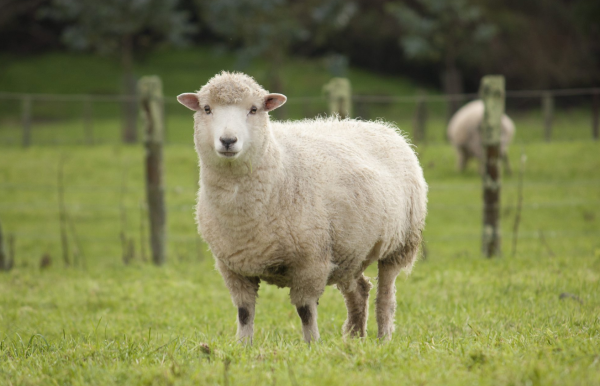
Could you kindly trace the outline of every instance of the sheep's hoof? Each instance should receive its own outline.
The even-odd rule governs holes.
[[[246,347],[251,347],[253,343],[253,338],[250,336],[245,336],[247,337],[242,337],[238,338],[238,343]]]
[[[378,336],[378,340],[382,343],[386,343],[392,340],[392,334],[388,333],[385,334],[382,334]]]

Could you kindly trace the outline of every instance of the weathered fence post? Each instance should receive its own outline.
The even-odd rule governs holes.
[[[419,90],[417,98],[414,118],[413,123],[413,138],[415,143],[422,142],[426,141],[426,126],[427,116],[426,93],[424,90]]]
[[[600,115],[600,89],[595,89],[592,98],[592,138],[597,141],[599,137]]]
[[[163,265],[166,259],[165,252],[166,234],[165,236],[166,215],[164,199],[163,156],[163,129],[164,129],[162,84],[159,76],[149,76],[141,78],[138,84],[141,108],[145,123],[146,171],[146,185],[150,230],[150,241],[152,252],[152,258],[155,265]]]
[[[12,268],[13,264],[13,261],[10,255],[7,253],[2,230],[2,225],[0,221],[0,270],[4,271],[8,271]]]
[[[22,97],[22,131],[23,129],[22,136],[22,143],[23,147],[29,147],[31,144],[31,135],[32,113],[32,99],[31,95],[26,95]]]
[[[64,194],[64,155],[61,155],[59,161],[57,177],[58,201],[58,207],[60,228],[61,242],[62,251],[63,259],[65,266],[70,266],[69,247],[67,229],[67,214],[65,205]]]
[[[550,92],[544,92],[542,98],[542,105],[544,125],[544,137],[546,142],[550,142],[552,134],[552,124],[554,108],[554,101],[552,96]]]
[[[326,95],[329,103],[329,110],[330,114],[339,114],[341,118],[346,118],[351,116],[352,112],[352,108],[351,86],[350,81],[346,78],[334,77],[328,83],[323,86],[323,91]]]
[[[483,193],[484,206],[483,211],[483,222],[482,251],[485,257],[501,256],[501,242],[499,222],[501,177],[500,170],[500,159],[501,118],[504,113],[505,103],[505,82],[503,76],[489,75],[482,78],[480,89],[480,96],[485,105],[484,116],[481,127],[482,135],[482,144],[484,152]]]
[[[85,141],[88,145],[92,145],[94,143],[93,124],[93,111],[92,100],[90,96],[86,96],[84,99],[84,123],[85,137]]]

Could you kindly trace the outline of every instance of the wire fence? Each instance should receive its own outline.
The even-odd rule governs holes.
[[[136,244],[143,259],[148,242],[147,212],[143,190],[139,187],[66,183],[64,205],[57,205],[58,186],[51,184],[0,182],[0,216],[20,224],[18,230],[11,232],[16,238],[19,253],[45,248],[58,256],[62,235],[57,225],[59,216],[68,216],[69,238],[74,238],[80,255],[86,249],[94,256],[113,256],[121,254],[126,262],[134,256],[133,248]],[[67,95],[6,93],[0,92],[0,146],[15,147],[38,145],[77,145],[116,144],[122,141],[121,131],[127,120],[123,112],[123,105],[138,101],[136,96],[108,95]],[[506,241],[514,238],[508,227],[516,211],[521,211],[537,219],[525,225],[517,237],[549,245],[548,240],[583,239],[588,246],[596,240],[600,230],[595,222],[596,208],[600,207],[600,196],[594,194],[600,186],[600,179],[562,181],[558,180],[528,181],[524,187],[527,199],[522,204],[513,197],[518,185],[514,180],[503,183],[503,192],[509,195],[502,203]],[[563,141],[586,141],[598,139],[600,88],[506,91],[506,112],[515,122],[517,129],[516,142]],[[443,95],[421,93],[408,96],[356,95],[352,97],[354,116],[364,119],[383,119],[394,122],[420,144],[445,143],[446,125],[451,114],[450,101],[467,102],[478,97],[477,94]],[[435,219],[428,226],[425,237],[427,243],[451,243],[471,246],[482,237],[479,232],[482,209],[480,202],[481,186],[479,182],[463,181],[459,183],[434,183],[430,185],[429,217]],[[193,207],[197,186],[167,186],[169,222],[169,248],[174,256],[203,256],[206,250],[195,230]],[[164,97],[166,143],[192,144],[190,111],[177,105],[176,97]],[[290,98],[284,109],[275,110],[277,119],[301,119],[327,114],[328,102],[324,96]],[[457,227],[449,230],[435,224],[449,219]]]
[[[138,96],[78,94],[40,94],[0,92],[0,146],[21,146],[40,145],[117,143],[121,141],[121,132],[126,122],[124,109],[138,101]],[[517,127],[516,142],[579,140],[598,139],[600,119],[600,87],[554,90],[510,90],[506,92],[506,112],[514,120]],[[445,95],[421,93],[414,95],[352,95],[353,116],[365,119],[383,119],[394,122],[417,142],[430,143],[445,143],[445,129],[451,114],[451,102],[465,103],[479,97],[474,93]],[[165,113],[165,137],[167,143],[190,143],[191,136],[189,111],[178,105],[175,96],[164,97]],[[328,113],[328,101],[324,96],[289,97],[285,107],[274,112],[277,119],[297,119],[310,118]]]
[[[86,255],[96,260],[104,256],[125,255],[125,249],[120,250],[123,233],[133,240],[137,249],[138,260],[147,240],[147,212],[141,187],[126,187],[114,185],[71,184],[67,182],[65,188],[66,202],[63,209],[73,223],[77,233],[77,239],[84,247]],[[534,181],[524,184],[525,202],[520,205],[526,219],[533,218],[517,235],[520,240],[528,240],[534,243],[557,243],[583,239],[588,243],[594,243],[600,231],[595,220],[596,208],[600,207],[600,199],[589,192],[597,192],[600,184],[599,180],[551,181]],[[18,243],[18,254],[22,256],[32,249],[46,248],[54,256],[59,255],[61,234],[58,226],[49,226],[48,223],[57,223],[61,209],[57,203],[58,187],[48,184],[23,183],[19,184],[0,183],[0,191],[5,199],[0,201],[0,215],[11,225],[18,217],[19,229],[10,231]],[[471,198],[479,197],[481,191],[480,183],[430,183],[429,223],[424,237],[428,245],[444,244],[461,245],[465,248],[478,244],[482,234],[477,231],[482,213],[482,203]],[[203,258],[209,253],[197,234],[194,222],[194,203],[197,187],[190,186],[171,186],[166,188],[169,203],[166,208],[170,219],[168,234],[170,257],[179,260]],[[515,237],[510,230],[518,206],[513,197],[519,186],[514,182],[508,182],[502,186],[506,196],[502,201],[503,239],[508,242]],[[450,217],[457,226],[450,229],[443,228],[435,223]],[[561,216],[563,221],[546,224],[544,219]],[[446,199],[458,195],[457,203]]]

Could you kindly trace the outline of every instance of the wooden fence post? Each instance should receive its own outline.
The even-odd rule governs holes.
[[[554,101],[552,96],[550,92],[544,92],[542,99],[542,105],[544,125],[544,137],[546,142],[550,142],[552,134],[552,124],[554,108]]]
[[[23,147],[29,147],[31,144],[31,140],[32,108],[32,98],[29,94],[22,97],[22,131],[23,129],[22,138],[22,143]]]
[[[505,105],[505,81],[503,76],[489,75],[482,78],[480,89],[480,96],[484,103],[485,109],[481,128],[482,132],[482,144],[484,152],[483,195],[484,206],[483,211],[483,222],[482,251],[485,257],[501,256],[501,242],[499,222],[500,208],[500,190],[501,186],[500,159],[501,118],[504,113]]]
[[[139,80],[138,85],[142,113],[145,123],[146,171],[146,187],[150,229],[150,241],[152,252],[153,263],[160,266],[166,262],[165,250],[166,238],[165,230],[166,222],[166,213],[164,200],[163,151],[164,114],[163,105],[162,82],[158,76],[147,76]]]
[[[328,83],[323,86],[323,90],[327,97],[329,105],[330,114],[338,114],[342,118],[346,118],[352,116],[352,107],[351,86],[350,81],[346,78],[334,77]]]
[[[595,89],[592,98],[592,138],[597,141],[599,137],[600,115],[600,89]]]
[[[426,93],[424,90],[419,90],[416,105],[414,118],[413,123],[413,139],[415,143],[423,142],[426,141],[426,126],[427,116]]]
[[[90,96],[86,96],[84,99],[84,121],[85,141],[88,145],[92,145],[94,143],[93,122],[93,109],[92,100]]]
[[[8,271],[12,268],[13,264],[13,261],[7,251],[5,244],[2,229],[2,225],[0,221],[0,270],[3,271]]]
[[[65,266],[70,266],[69,247],[67,229],[67,215],[64,197],[64,163],[65,159],[63,154],[60,156],[57,175],[57,188],[59,220],[60,226],[61,243],[63,259]]]

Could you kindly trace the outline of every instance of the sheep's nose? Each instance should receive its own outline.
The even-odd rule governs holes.
[[[227,149],[233,144],[237,142],[237,137],[230,138],[230,137],[221,137],[219,138],[221,142]]]

